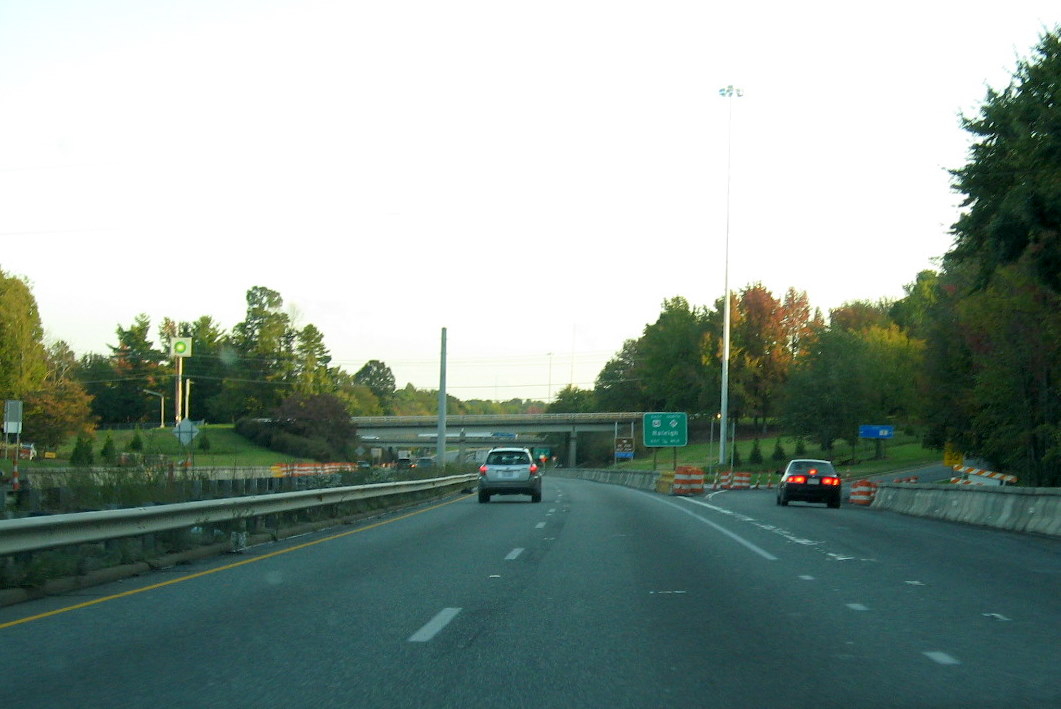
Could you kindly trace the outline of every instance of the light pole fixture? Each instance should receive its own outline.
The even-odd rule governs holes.
[[[165,428],[165,398],[164,394],[146,389],[142,389],[143,392],[150,395],[160,397],[160,424],[159,428]]]
[[[743,90],[730,85],[719,90],[719,95],[728,100],[727,154],[726,213],[724,264],[724,312],[723,335],[722,376],[720,412],[720,440],[719,463],[724,466],[726,462],[726,436],[728,420],[728,403],[731,313],[729,281],[729,251],[732,138],[733,99],[743,96]]]

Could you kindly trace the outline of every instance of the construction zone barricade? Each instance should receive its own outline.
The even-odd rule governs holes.
[[[850,503],[857,505],[871,505],[875,497],[877,488],[877,484],[868,480],[860,480],[853,483],[850,495]]]
[[[919,476],[909,476],[907,477],[897,478],[892,481],[895,483],[915,483],[919,482]]]
[[[752,473],[732,472],[724,472],[716,475],[713,485],[713,489],[724,489],[729,490],[750,489]]]
[[[704,475],[703,470],[692,466],[679,466],[673,474],[673,483],[671,492],[675,495],[696,495],[703,494],[704,490]]]
[[[1017,476],[964,466],[957,465],[952,467],[958,476],[951,478],[950,482],[955,484],[970,485],[1010,485],[1015,484],[1020,481]]]
[[[270,466],[270,473],[272,477],[296,477],[316,475],[331,475],[355,469],[355,464],[349,463],[281,463]]]
[[[656,492],[661,494],[670,495],[674,486],[675,471],[671,470],[671,471],[664,470],[659,473],[656,485]]]
[[[752,486],[753,489],[771,489],[774,487],[773,474],[768,472],[762,472],[757,475],[755,482]]]

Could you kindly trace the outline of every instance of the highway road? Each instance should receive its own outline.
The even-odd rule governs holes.
[[[348,526],[66,595],[0,609],[0,707],[889,707],[1061,707],[1061,541],[939,522],[847,505],[838,510],[799,503],[777,507],[771,490],[726,491],[695,498],[677,498],[580,480],[547,477],[540,505],[521,497],[495,498],[489,505],[461,496]]]

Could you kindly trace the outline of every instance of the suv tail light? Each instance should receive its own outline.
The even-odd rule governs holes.
[[[479,474],[484,477],[487,473],[487,469],[488,471],[487,465],[483,464],[484,465],[481,465],[479,469]]]
[[[537,465],[532,463],[530,466],[530,473],[532,476],[537,475],[539,469]]]

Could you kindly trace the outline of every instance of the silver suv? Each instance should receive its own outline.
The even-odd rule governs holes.
[[[479,469],[478,497],[480,503],[488,503],[492,494],[506,495],[521,494],[531,496],[531,501],[538,504],[541,500],[542,483],[540,471],[529,450],[525,448],[496,448],[489,451],[485,462]]]

